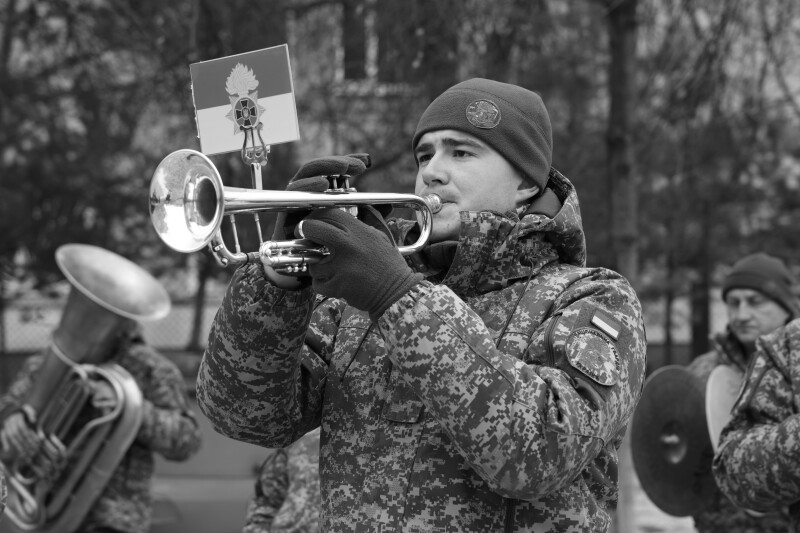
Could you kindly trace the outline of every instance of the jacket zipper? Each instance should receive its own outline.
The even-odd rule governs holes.
[[[554,331],[557,324],[560,319],[561,315],[557,315],[551,318],[551,322],[548,326],[546,330],[545,337],[545,345],[546,353],[548,357],[549,367],[555,367],[555,356],[553,344]]]
[[[506,507],[505,522],[504,533],[513,533],[515,523],[514,518],[516,504],[516,500],[510,498],[506,500]]]
[[[550,368],[551,367],[555,367],[555,357],[553,345],[554,330],[561,316],[560,314],[553,317],[547,327],[545,334],[545,346]],[[512,533],[515,525],[514,516],[516,508],[516,499],[507,499],[506,502],[505,525],[504,530],[505,533]]]

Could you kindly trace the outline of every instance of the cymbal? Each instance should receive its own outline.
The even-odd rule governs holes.
[[[653,503],[666,513],[675,516],[692,516],[712,503],[718,490],[711,471],[714,452],[706,422],[705,409],[705,391],[702,381],[682,366],[670,365],[659,369],[646,380],[642,395],[631,421],[631,449],[634,468],[644,491]]]
[[[715,453],[718,448],[719,438],[724,427],[731,418],[731,411],[739,392],[743,379],[743,373],[734,367],[727,365],[719,365],[710,373],[706,386],[705,408],[710,439]]]

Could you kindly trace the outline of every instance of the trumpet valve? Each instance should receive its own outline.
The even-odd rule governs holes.
[[[328,249],[305,239],[288,241],[266,241],[261,243],[259,247],[259,256],[266,264],[279,272],[296,274],[306,272],[309,264],[315,264],[330,253]]]

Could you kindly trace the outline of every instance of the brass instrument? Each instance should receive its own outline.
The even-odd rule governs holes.
[[[679,365],[667,365],[655,371],[647,379],[630,423],[630,439],[633,465],[642,488],[652,502],[665,513],[674,516],[691,516],[700,512],[714,502],[719,493],[712,474],[711,463],[714,453],[704,412],[705,400],[705,384],[684,367]]]
[[[359,206],[391,204],[416,210],[421,234],[415,243],[397,248],[402,255],[412,254],[426,244],[431,232],[432,215],[441,209],[441,199],[435,195],[419,196],[411,194],[377,193],[357,193],[346,182],[324,192],[278,191],[224,187],[219,173],[211,161],[203,154],[194,150],[184,149],[173,152],[163,159],[154,172],[150,187],[150,208],[151,220],[157,233],[166,244],[176,251],[187,253],[197,251],[208,244],[222,266],[257,260],[262,257],[276,270],[282,272],[301,272],[306,270],[308,264],[316,263],[329,253],[326,249],[305,239],[260,242],[259,252],[243,253],[237,238],[234,215],[240,213],[292,211],[334,207],[347,209]],[[225,215],[229,215],[234,235],[236,252],[231,252],[224,244],[220,230]]]
[[[2,450],[2,462],[9,484],[6,513],[15,528],[21,531],[70,533],[79,527],[136,436],[142,419],[142,394],[130,374],[119,365],[102,362],[110,356],[109,350],[118,339],[119,332],[133,321],[147,321],[162,318],[170,311],[170,299],[162,285],[147,272],[125,258],[99,247],[69,243],[56,250],[56,263],[72,286],[58,326],[34,379],[34,384],[23,404],[22,411],[35,420],[35,429],[44,443],[38,453],[28,458],[24,453]],[[93,400],[94,382],[105,383],[113,393],[114,401],[98,405]]]

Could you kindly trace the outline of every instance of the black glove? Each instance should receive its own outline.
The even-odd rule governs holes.
[[[371,164],[371,160],[369,154],[352,154],[343,156],[328,156],[312,160],[302,165],[287,185],[286,191],[323,192],[329,188],[329,182],[326,176],[339,175],[347,175],[353,178],[362,174]],[[307,215],[309,211],[297,211],[289,212],[283,211],[278,213],[272,240],[290,240],[294,238],[294,229],[298,222]]]
[[[313,288],[318,294],[345,299],[352,306],[368,313],[373,321],[377,321],[385,310],[423,279],[422,275],[412,271],[389,238],[379,230],[338,209],[316,210],[308,215],[297,228],[298,236],[328,247],[330,254],[318,263],[308,266]]]

